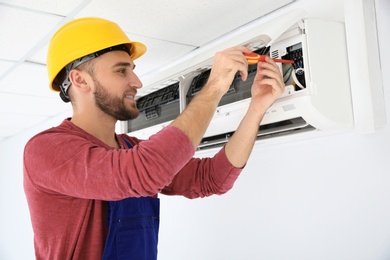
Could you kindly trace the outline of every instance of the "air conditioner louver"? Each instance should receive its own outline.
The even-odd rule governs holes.
[[[288,135],[306,132],[315,130],[317,129],[310,125],[302,118],[296,118],[273,123],[264,125],[260,125],[259,128],[256,140],[266,139],[286,135]],[[214,148],[223,146],[230,138],[234,133],[234,131],[230,132],[212,136],[205,138],[203,138],[199,146],[198,145],[198,150],[202,150]]]

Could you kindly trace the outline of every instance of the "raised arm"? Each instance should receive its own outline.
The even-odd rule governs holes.
[[[183,131],[189,138],[193,144],[195,150],[196,149],[204,135],[205,132],[214,114],[220,100],[229,88],[234,78],[235,74],[239,71],[244,81],[247,77],[248,73],[247,68],[248,64],[242,53],[251,51],[248,48],[240,46],[242,47],[234,47],[221,52],[216,53],[208,81],[206,84],[190,103],[184,111],[179,115],[177,119],[172,122],[171,125],[176,127]]]
[[[251,91],[252,97],[248,110],[234,134],[226,144],[225,149],[228,160],[236,167],[242,167],[246,164],[254,145],[258,130],[259,125],[266,111],[273,103],[284,91],[285,86],[279,69],[273,60],[268,57],[265,62],[259,62],[256,76],[253,83]]]
[[[217,153],[214,158],[193,159],[177,174],[172,182],[162,190],[162,193],[169,195],[183,195],[189,198],[195,198],[225,193],[231,188],[238,177],[242,168],[246,163],[250,155],[255,141],[259,126],[264,114],[268,108],[284,91],[284,86],[280,72],[277,66],[271,59],[267,59],[266,62],[258,64],[258,72],[254,80],[252,88],[252,97],[250,105],[247,112],[236,131],[224,148]],[[192,107],[190,112],[199,113],[196,115],[201,116],[196,108],[202,107],[203,111],[211,118],[214,112],[214,107],[204,107],[200,104]],[[231,85],[231,79],[226,79],[225,84]],[[217,107],[217,102],[212,105]],[[199,135],[201,131],[197,128]],[[237,55],[242,56],[242,52]],[[197,100],[199,102],[204,100]]]

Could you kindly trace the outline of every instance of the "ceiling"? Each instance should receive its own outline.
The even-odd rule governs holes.
[[[90,16],[106,18],[119,24],[126,33],[130,39],[143,42],[148,48],[148,52],[138,60],[136,72],[141,80],[145,77],[151,77],[165,66],[189,54],[196,49],[285,5],[295,0],[246,0],[244,5],[242,0],[195,0],[191,1],[175,0],[150,0],[146,1],[128,0],[116,0],[112,1],[98,0],[71,0],[63,1],[41,0],[0,0],[0,141],[10,137],[37,125],[53,117],[68,112],[71,116],[71,105],[61,101],[57,93],[49,91],[46,67],[46,54],[49,40],[56,30],[65,23],[75,18]],[[147,90],[149,86],[144,86],[140,93]]]

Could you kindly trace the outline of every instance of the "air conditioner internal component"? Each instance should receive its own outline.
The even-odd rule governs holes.
[[[344,29],[342,23],[318,20],[306,19],[296,24],[270,46],[268,54],[274,58],[290,59],[294,60],[294,64],[279,64],[286,86],[286,92],[267,111],[261,123],[258,133],[258,140],[295,134],[309,131],[328,130],[339,130],[351,128],[353,124],[352,105],[351,101]],[[244,97],[240,100],[227,104],[220,104],[201,143],[198,148],[199,150],[212,148],[225,143],[234,132],[249,105],[250,99]],[[243,82],[238,75],[233,82],[235,92],[239,92],[241,87],[250,87],[257,69],[249,67],[249,82]],[[328,57],[326,53],[331,53],[335,59]],[[265,50],[260,49],[263,55]],[[228,93],[224,96],[232,95]]]
[[[179,90],[179,81],[170,85],[160,89],[147,95],[143,96],[137,100],[137,106],[140,112],[139,116],[135,119],[127,121],[127,131],[131,132],[149,128],[158,124],[165,123],[174,120],[180,113]]]

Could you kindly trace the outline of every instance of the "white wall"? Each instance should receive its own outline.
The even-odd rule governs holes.
[[[227,259],[306,260],[369,260],[390,259],[390,130],[388,126],[371,134],[346,133],[296,142],[261,147],[257,145],[246,168],[230,192],[222,196],[190,201],[179,197],[162,197],[162,214],[160,238],[160,259],[180,259],[193,260],[204,259],[223,260]],[[390,78],[386,77],[390,69],[388,44],[390,40],[390,2],[386,0],[376,1],[378,12],[380,45],[384,90],[388,122],[390,118]],[[300,1],[274,14],[275,16],[288,9],[303,7],[313,16],[343,20],[343,1],[308,1]],[[330,58],[331,54],[324,51],[324,58]]]
[[[390,259],[390,130],[388,126],[372,134],[347,133],[299,141],[260,147],[256,147],[245,170],[231,191],[225,195],[196,200],[189,200],[178,197],[161,197],[162,207],[160,241],[160,260],[223,259],[355,259]],[[32,230],[22,184],[22,153],[25,142],[34,134],[41,130],[58,124],[69,115],[65,114],[26,133],[21,134],[0,143],[0,163],[1,167],[0,180],[0,259],[34,259]],[[390,71],[390,53],[388,49],[390,16],[390,5],[388,0],[377,0],[379,24],[382,72]],[[311,16],[328,17],[336,19],[343,19],[343,1],[321,1],[301,0],[279,12],[298,7],[305,7]],[[387,116],[390,123],[390,79],[383,74],[384,93],[387,109]]]

